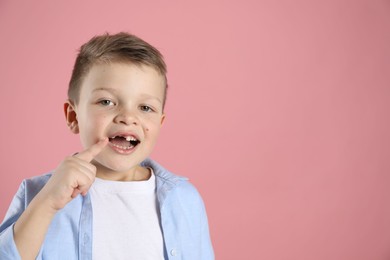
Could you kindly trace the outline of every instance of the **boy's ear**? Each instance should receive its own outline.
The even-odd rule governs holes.
[[[71,131],[72,133],[77,134],[79,133],[79,129],[78,124],[76,111],[75,111],[73,103],[69,100],[67,100],[64,104],[64,111],[66,119],[67,125]]]
[[[162,114],[161,121],[160,125],[162,126],[164,122],[166,115],[164,114]]]

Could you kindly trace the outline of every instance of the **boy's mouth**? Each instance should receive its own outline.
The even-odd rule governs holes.
[[[128,150],[132,149],[133,148],[139,144],[140,142],[138,139],[133,136],[112,136],[114,137],[109,137],[109,142],[114,146],[121,149]]]

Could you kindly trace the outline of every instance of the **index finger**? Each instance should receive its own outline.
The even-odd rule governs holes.
[[[105,138],[94,144],[88,148],[81,152],[73,156],[88,162],[91,162],[103,149],[107,144],[108,142],[108,138]]]

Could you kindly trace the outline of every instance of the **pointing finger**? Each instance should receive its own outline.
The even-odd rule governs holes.
[[[107,144],[109,139],[105,138],[94,144],[88,148],[81,152],[73,156],[85,161],[90,162],[100,153]]]

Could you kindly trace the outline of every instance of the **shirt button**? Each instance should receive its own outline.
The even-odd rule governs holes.
[[[84,234],[84,244],[87,244],[89,242],[89,238],[88,234]]]
[[[170,252],[170,253],[172,256],[176,256],[177,255],[177,251],[174,249],[173,248]]]

